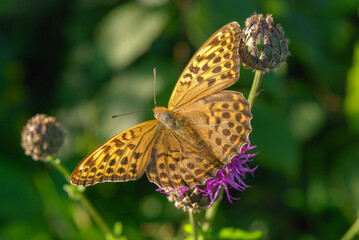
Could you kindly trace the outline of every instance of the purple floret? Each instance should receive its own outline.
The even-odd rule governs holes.
[[[244,179],[246,178],[246,174],[249,173],[254,177],[254,172],[258,166],[251,169],[247,164],[248,162],[252,161],[252,157],[259,153],[247,154],[246,152],[255,148],[257,146],[250,146],[250,141],[247,145],[243,147],[240,155],[233,156],[231,163],[226,165],[223,169],[218,171],[216,177],[212,179],[208,179],[205,185],[207,187],[203,189],[196,188],[205,195],[209,196],[211,200],[211,206],[218,196],[221,189],[224,188],[226,192],[228,200],[232,203],[232,199],[236,200],[240,199],[232,197],[229,193],[229,189],[228,185],[239,191],[243,191],[250,186],[244,183]]]

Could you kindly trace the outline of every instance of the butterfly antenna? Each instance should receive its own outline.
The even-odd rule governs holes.
[[[157,107],[156,100],[156,68],[153,69],[154,77],[154,103],[155,107]]]
[[[136,111],[123,114],[116,115],[112,115],[111,118],[115,118],[128,115],[136,113],[148,111],[152,111],[152,109],[143,109],[145,110],[140,110]]]

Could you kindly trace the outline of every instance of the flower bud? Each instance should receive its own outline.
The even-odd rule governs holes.
[[[47,156],[52,156],[58,153],[63,145],[65,135],[60,124],[55,121],[57,120],[53,117],[50,117],[44,114],[38,114],[28,120],[22,131],[22,136],[21,145],[25,151],[25,154],[31,156],[35,161],[40,160],[44,161]]]
[[[271,15],[268,15],[264,18],[262,14],[257,15],[256,13],[246,20],[245,27],[243,30],[240,42],[240,48],[239,52],[242,64],[247,68],[255,70],[267,71],[277,69],[280,65],[284,63],[289,54],[288,47],[289,40],[285,38],[284,32],[280,24],[275,24]]]
[[[204,195],[195,187],[187,189],[187,188],[182,189],[180,194],[178,191],[173,191],[169,193],[167,197],[170,202],[174,202],[175,207],[179,209],[183,209],[183,211],[187,211],[191,209],[195,212],[200,212],[201,208],[205,208],[209,206],[211,202],[210,197]]]

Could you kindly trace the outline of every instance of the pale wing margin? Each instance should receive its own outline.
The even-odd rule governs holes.
[[[139,179],[143,174],[149,161],[150,153],[150,149],[153,143],[153,140],[156,134],[158,120],[152,120],[137,125],[116,135],[101,145],[85,157],[79,164],[73,172],[70,180],[72,184],[85,186],[92,185],[103,182],[120,182]]]

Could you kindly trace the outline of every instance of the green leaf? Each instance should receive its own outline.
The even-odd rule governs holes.
[[[347,117],[349,123],[352,130],[359,133],[359,80],[358,82],[359,76],[359,43],[358,41],[354,47],[354,49],[353,64],[351,68],[348,72],[347,79],[346,93],[345,100],[345,113]]]
[[[291,132],[289,122],[288,115],[284,110],[264,102],[258,99],[253,108],[253,118],[252,123],[253,131],[251,135],[251,144],[259,146],[256,150],[261,153],[255,158],[260,160],[260,164],[274,170],[283,172],[286,176],[291,177],[296,176],[297,170],[299,166],[299,156],[298,143]]]
[[[113,232],[116,237],[121,236],[123,231],[123,224],[121,222],[117,221],[113,226]]]
[[[192,225],[190,223],[186,223],[183,227],[183,231],[188,234],[192,234]]]
[[[307,140],[311,138],[320,131],[323,127],[325,122],[325,118],[326,118],[324,109],[321,108],[320,104],[314,101],[306,101],[304,102],[300,102],[295,104],[292,108],[290,116],[291,123],[291,127],[294,136],[298,139],[303,140]]]
[[[233,228],[227,227],[229,228],[222,228],[219,233],[218,236],[219,239],[230,239],[245,240],[249,240],[258,239],[262,237],[262,232],[258,231],[253,232],[249,232],[242,229],[237,228]]]
[[[98,41],[101,48],[103,49],[109,63],[114,68],[122,68],[126,67],[147,51],[152,43],[159,35],[162,31],[168,20],[167,12],[160,8],[148,8],[136,3],[129,3],[115,8],[103,19],[98,28]]]

